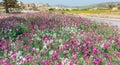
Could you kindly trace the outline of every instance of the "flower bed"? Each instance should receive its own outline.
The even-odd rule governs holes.
[[[67,15],[57,14],[46,12],[41,12],[37,13],[23,13],[19,14],[6,18],[4,18],[0,19],[0,64],[7,65],[119,65],[120,59],[120,37],[119,30],[118,28],[114,26],[110,26],[109,24],[105,23],[100,23],[92,21],[89,20],[81,17],[76,17],[71,15]]]

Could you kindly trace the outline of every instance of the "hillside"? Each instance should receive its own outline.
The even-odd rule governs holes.
[[[63,4],[59,5],[53,5],[57,7],[72,8],[77,8],[82,9],[93,8],[97,7],[98,8],[108,8],[110,6],[116,6],[114,7],[119,6],[120,6],[120,2],[103,2],[105,3],[92,4],[93,5],[80,6],[73,6],[61,5]]]

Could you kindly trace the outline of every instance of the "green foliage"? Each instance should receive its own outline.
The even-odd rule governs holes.
[[[53,11],[55,9],[51,8],[50,7],[49,11]]]
[[[9,8],[15,8],[19,7],[17,3],[17,0],[7,0],[7,4]],[[4,0],[4,2],[5,2],[5,1]]]
[[[17,24],[19,28],[18,34],[19,34],[29,31],[29,27],[26,25],[22,23],[17,23]]]
[[[24,33],[29,31],[28,25],[27,27],[25,24],[21,23],[17,23],[18,27],[19,28],[13,29],[15,28],[9,28],[6,33],[3,33],[3,31],[0,31],[0,36],[2,36],[2,38],[0,38],[0,42],[2,39],[6,39],[11,38],[12,40],[16,39],[16,37]]]

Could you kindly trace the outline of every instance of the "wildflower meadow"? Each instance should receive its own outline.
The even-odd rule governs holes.
[[[45,12],[28,13],[26,12],[27,13],[1,14],[0,17],[0,65],[120,65],[120,29],[116,26],[112,25],[108,23],[94,21],[89,19],[78,16],[68,15],[55,13]]]

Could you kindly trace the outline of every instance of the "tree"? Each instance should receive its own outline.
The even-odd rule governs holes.
[[[9,13],[9,8],[14,8],[19,7],[17,3],[17,0],[3,0],[3,4],[5,8],[6,13]]]
[[[116,6],[114,5],[108,5],[108,7],[110,10],[114,7]]]
[[[6,13],[9,13],[8,1],[9,0],[3,0],[5,8]]]

